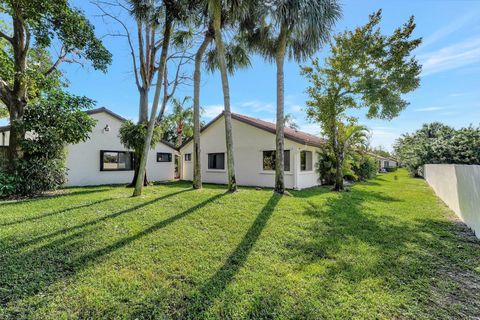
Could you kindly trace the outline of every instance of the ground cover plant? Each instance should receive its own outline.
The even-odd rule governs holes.
[[[130,190],[119,185],[64,189],[52,196],[0,202],[0,319],[118,318],[138,319],[155,318],[265,319],[276,318],[424,318],[438,319],[475,317],[480,315],[480,242],[435,196],[423,180],[411,178],[404,169],[353,186],[350,192],[337,193],[323,187],[291,192],[293,196],[280,196],[267,189],[241,188],[239,192],[226,195],[224,186],[205,185],[202,190],[194,190],[185,182],[158,185],[144,190],[143,197],[132,198]]]

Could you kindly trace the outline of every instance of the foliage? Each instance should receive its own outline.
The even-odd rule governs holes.
[[[421,175],[422,166],[425,164],[439,164],[443,163],[454,164],[480,164],[480,127],[475,127],[471,126],[456,130],[449,126],[436,122],[429,124],[424,124],[422,128],[411,134],[404,134],[396,142],[394,146],[395,152],[399,160],[409,171],[413,175]]]
[[[345,147],[343,143],[348,123],[354,123],[356,119],[346,114],[349,109],[356,109],[367,108],[367,118],[375,117],[387,119],[391,119],[399,114],[408,104],[401,96],[419,87],[420,66],[411,53],[422,41],[418,39],[409,40],[415,27],[413,16],[403,27],[396,29],[391,36],[382,35],[378,26],[381,19],[381,10],[370,16],[367,24],[352,31],[346,31],[335,36],[334,41],[331,45],[331,54],[324,61],[322,66],[318,58],[314,59],[311,66],[302,66],[302,73],[310,82],[307,92],[309,99],[307,103],[307,114],[310,119],[319,123],[337,159],[337,163],[340,169],[343,160]],[[341,171],[337,168],[336,189],[343,189]]]
[[[66,169],[64,163],[66,144],[75,144],[87,140],[89,135],[95,124],[94,120],[82,110],[91,107],[94,102],[88,98],[75,96],[62,92],[54,91],[40,98],[36,104],[27,107],[25,111],[24,120],[22,129],[28,133],[28,137],[22,141],[21,147],[24,154],[17,167],[16,175],[21,182],[14,190],[16,194],[31,195],[56,188],[65,183],[66,175]]]
[[[377,162],[374,158],[367,156],[362,156],[359,160],[357,165],[353,167],[353,171],[354,171],[359,181],[365,181],[371,179],[375,177],[378,171],[378,167]]]
[[[181,101],[175,98],[172,99],[173,109],[171,113],[162,121],[162,125],[163,139],[170,142],[178,147],[186,139],[193,136],[194,123],[193,112],[193,107],[185,107],[185,105],[190,99],[190,97],[185,97]]]
[[[22,179],[17,175],[13,175],[9,173],[2,170],[1,172],[0,170],[0,198],[8,197],[18,193],[18,190],[20,190],[22,182]]]
[[[134,150],[141,153],[147,133],[147,123],[136,124],[130,120],[123,122],[121,127],[119,131],[119,137],[121,142],[127,149]],[[162,132],[160,126],[156,125],[154,128],[153,134],[150,146],[153,149],[160,141],[162,136]]]
[[[0,319],[57,319],[71,318],[120,319],[339,319],[459,319],[475,317],[480,311],[478,295],[480,242],[461,224],[452,222],[453,215],[436,197],[423,180],[410,178],[403,169],[367,183],[357,183],[346,193],[333,193],[323,187],[291,192],[293,197],[276,197],[271,191],[246,188],[235,194],[225,194],[225,187],[206,184],[201,192],[193,191],[189,182],[163,184],[145,189],[143,197],[131,198],[131,191],[122,187],[104,186],[64,189],[55,196],[16,201],[0,201],[1,258],[0,263]],[[432,301],[432,295],[439,301],[450,301],[440,306]]]

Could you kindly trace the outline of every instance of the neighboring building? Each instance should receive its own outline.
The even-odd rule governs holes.
[[[397,168],[398,166],[398,161],[392,158],[388,157],[381,156],[376,154],[370,154],[377,160],[379,172],[385,172],[392,168]]]
[[[238,114],[232,114],[232,123],[236,178],[239,185],[250,186],[273,187],[275,179],[275,124],[261,120]],[[314,170],[318,159],[317,151],[325,144],[323,140],[313,135],[291,129],[285,127],[285,187],[291,189],[301,189],[319,185],[318,173]],[[227,175],[225,129],[224,117],[222,113],[201,129],[201,147],[202,181],[209,183],[227,184]],[[181,178],[185,180],[193,180],[193,142],[190,138],[180,148],[183,164]]]
[[[90,138],[85,142],[67,146],[66,166],[68,170],[68,186],[78,186],[128,183],[132,181],[134,172],[133,165],[133,153],[122,145],[119,138],[119,130],[125,119],[105,108],[99,108],[86,112],[93,118],[98,121],[90,134]],[[156,181],[173,180],[176,176],[175,171],[176,165],[180,160],[179,152],[170,143],[162,142],[150,151],[147,161],[147,176],[150,181]],[[8,145],[9,126],[0,127],[0,144]]]

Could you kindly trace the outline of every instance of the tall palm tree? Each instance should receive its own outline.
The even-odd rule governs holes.
[[[200,94],[201,72],[203,57],[214,36],[214,32],[209,23],[209,26],[205,32],[203,40],[198,49],[195,55],[194,77],[193,116],[194,120],[193,139],[193,160],[194,164],[193,177],[193,188],[198,189],[202,188],[200,149]]]
[[[275,191],[281,194],[285,191],[284,178],[284,68],[285,57],[287,56],[297,62],[301,62],[316,52],[326,42],[335,23],[341,15],[341,8],[337,0],[276,0],[263,5],[257,12],[257,18],[263,19],[264,23],[260,26],[253,29],[247,37],[251,46],[263,55],[266,59],[275,61],[277,72],[276,71],[277,91],[276,98],[277,102],[276,119],[276,156]]]

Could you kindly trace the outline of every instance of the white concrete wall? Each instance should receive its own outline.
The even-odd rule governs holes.
[[[427,182],[441,199],[474,231],[476,235],[480,238],[480,165],[467,165],[427,164],[424,169],[424,177]]]
[[[275,135],[234,119],[232,121],[234,144],[235,168],[238,185],[248,186],[273,187],[274,183],[275,175],[274,171],[263,171],[263,151],[271,150],[275,150]],[[318,156],[315,148],[304,145],[285,139],[285,150],[290,150],[290,172],[285,172],[285,186],[290,189],[295,188],[305,188],[318,185],[318,177],[315,171],[315,165]],[[208,170],[208,153],[226,153],[225,140],[225,130],[224,119],[222,117],[205,130],[201,135],[201,147],[202,181],[209,183],[227,184],[226,163],[225,164],[225,170]],[[192,153],[194,143],[190,142],[180,150],[182,155],[183,163],[182,179],[187,180],[192,180],[193,176],[193,154],[192,157],[192,162],[186,162],[184,156],[187,153]],[[299,150],[307,150],[312,151],[313,164],[310,172],[300,172],[300,161]],[[295,170],[299,173],[296,180]]]
[[[122,145],[118,136],[122,122],[118,119],[106,113],[98,113],[90,116],[97,120],[97,124],[90,134],[90,139],[83,143],[68,146],[66,165],[68,169],[68,186],[75,186],[129,183],[133,178],[134,171],[100,171],[100,150],[117,151],[126,151],[126,148]],[[175,150],[164,144],[160,143],[156,148],[151,150],[147,162],[147,175],[149,180],[154,181],[172,180],[174,177],[174,160]],[[165,152],[172,153],[172,162],[156,162],[156,152]],[[110,129],[107,133],[103,130],[107,124]]]
[[[9,144],[9,131],[4,131],[6,132],[0,132],[0,146],[8,146]]]

